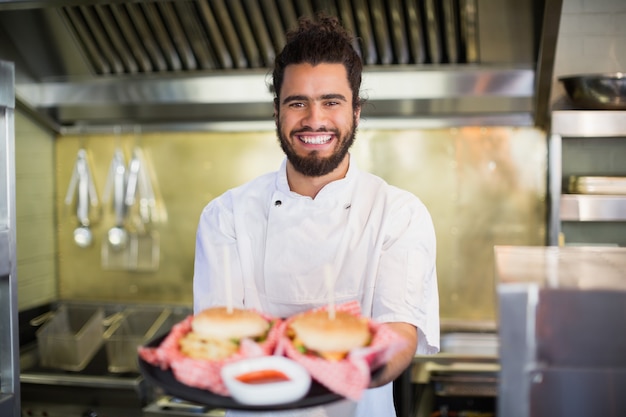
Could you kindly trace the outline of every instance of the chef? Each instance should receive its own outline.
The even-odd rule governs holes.
[[[274,114],[279,142],[286,157],[279,169],[228,191],[212,201],[202,210],[197,231],[194,280],[194,311],[198,312],[208,307],[230,303],[235,307],[252,308],[277,317],[285,317],[327,304],[331,296],[337,304],[357,299],[365,316],[386,323],[406,340],[406,347],[394,356],[377,375],[358,402],[345,400],[323,406],[269,413],[273,416],[395,417],[392,383],[410,364],[415,354],[433,354],[439,350],[439,311],[436,272],[436,241],[432,220],[426,207],[415,195],[388,184],[380,178],[360,169],[348,152],[354,141],[362,107],[360,92],[362,61],[353,48],[353,39],[335,17],[320,16],[300,19],[298,27],[288,33],[286,47],[277,55],[273,72]],[[229,411],[228,416],[245,415],[249,412]]]

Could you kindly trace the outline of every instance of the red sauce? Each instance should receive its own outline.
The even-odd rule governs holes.
[[[283,372],[271,369],[262,370],[254,371],[242,374],[237,376],[236,379],[243,383],[254,384],[272,383],[288,381],[290,379]]]

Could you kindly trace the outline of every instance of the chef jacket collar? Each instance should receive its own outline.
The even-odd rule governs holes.
[[[322,188],[315,198],[315,200],[320,200],[333,197],[331,196],[338,196],[341,191],[346,189],[352,183],[351,179],[354,178],[358,170],[356,165],[356,161],[352,160],[351,155],[348,153],[349,161],[349,166],[345,177],[341,179],[333,181]],[[284,158],[279,169],[276,183],[277,191],[285,195],[298,198],[311,198],[291,191],[288,184],[286,167],[287,163],[287,158]]]

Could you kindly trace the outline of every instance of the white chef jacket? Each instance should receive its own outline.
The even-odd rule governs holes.
[[[335,304],[358,299],[363,314],[380,322],[407,322],[418,328],[418,354],[435,354],[439,348],[439,308],[436,272],[436,241],[432,220],[424,204],[413,194],[390,185],[375,175],[359,170],[352,158],[345,178],[326,184],[314,199],[292,192],[288,186],[285,159],[278,171],[266,174],[227,192],[211,201],[202,211],[197,232],[193,287],[195,312],[217,305],[226,305],[229,298],[234,307],[252,308],[277,317],[285,317],[327,304],[329,299],[325,271],[332,271]],[[272,416],[328,416],[389,417],[394,415],[392,387],[390,383],[382,387],[366,390],[358,404],[349,401],[291,412],[271,412]],[[345,407],[357,410],[348,413]]]

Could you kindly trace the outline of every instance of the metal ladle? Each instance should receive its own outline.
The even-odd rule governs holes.
[[[77,204],[76,215],[78,218],[79,226],[74,231],[74,241],[79,247],[84,248],[89,246],[93,240],[93,236],[89,227],[89,177],[83,160],[79,160],[77,163],[78,177],[78,200]]]
[[[80,158],[77,162],[78,186],[77,213],[77,217],[79,221],[79,226],[74,231],[74,240],[77,245],[82,248],[90,246],[93,240],[92,233],[89,227],[88,206],[89,208],[89,176],[85,160]]]
[[[116,224],[108,232],[107,236],[110,247],[114,250],[121,250],[126,246],[128,239],[128,235],[126,229],[124,228],[125,208],[125,168],[122,154],[118,151],[114,157],[113,167],[113,202],[116,219]]]
[[[97,192],[91,177],[87,160],[87,154],[85,149],[80,149],[78,153],[73,173],[65,199],[65,204],[69,206],[72,203],[75,191],[78,189],[78,194],[76,206],[76,212],[79,225],[74,231],[74,239],[76,244],[80,247],[84,248],[89,246],[92,242],[92,233],[90,229],[89,210],[89,205],[98,206],[98,201]]]

